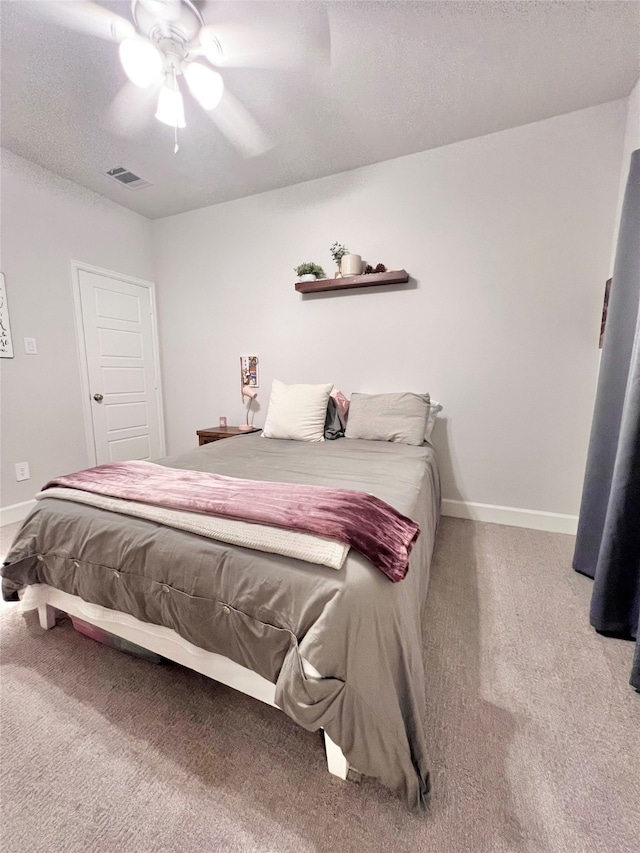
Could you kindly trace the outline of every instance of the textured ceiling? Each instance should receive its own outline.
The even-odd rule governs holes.
[[[242,103],[275,145],[259,156],[244,158],[192,100],[185,98],[187,128],[181,134],[180,152],[174,156],[172,130],[153,119],[154,104],[145,102],[144,91],[127,88],[114,43],[54,25],[39,15],[35,0],[2,0],[2,145],[10,150],[152,219],[280,187],[531,122],[629,95],[640,70],[640,2],[614,2],[345,2],[313,3],[314,9],[327,7],[331,35],[331,62],[326,64],[311,62],[306,70],[225,69],[226,97],[218,110],[234,132],[233,105]],[[154,185],[146,189],[131,192],[102,175],[107,169],[122,164]],[[231,0],[224,4],[225,14],[247,17],[248,5]],[[129,17],[129,1],[101,4]],[[205,21],[220,8],[220,3],[202,3]]]

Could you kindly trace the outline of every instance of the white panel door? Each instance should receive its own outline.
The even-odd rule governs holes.
[[[78,269],[79,291],[93,434],[97,464],[116,461],[153,459],[163,455],[159,379],[156,373],[157,360],[154,343],[153,311],[150,288],[106,275]]]

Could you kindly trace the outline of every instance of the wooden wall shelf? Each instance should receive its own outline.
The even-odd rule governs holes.
[[[404,269],[390,272],[353,276],[346,276],[334,279],[321,279],[313,281],[297,282],[294,289],[301,293],[310,293],[358,288],[380,285],[400,284],[409,282],[409,275]]]

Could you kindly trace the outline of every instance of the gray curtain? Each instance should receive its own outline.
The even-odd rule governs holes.
[[[624,202],[615,262],[582,499],[573,565],[576,570],[595,579],[591,607],[591,624],[599,631],[634,638],[638,632],[640,600],[640,150],[633,152]]]

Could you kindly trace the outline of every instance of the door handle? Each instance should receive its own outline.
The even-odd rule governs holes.
[[[101,403],[103,400],[103,395],[98,393],[93,395],[93,398],[96,402]]]

